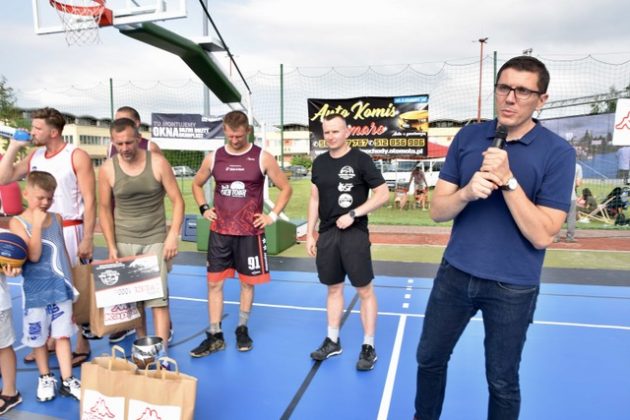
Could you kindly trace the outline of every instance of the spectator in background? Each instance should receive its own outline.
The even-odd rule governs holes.
[[[630,146],[624,146],[617,150],[616,154],[617,158],[618,166],[617,178],[622,179],[624,184],[628,184],[629,180],[630,168]]]
[[[577,211],[586,213],[590,213],[596,209],[598,204],[590,189],[585,187],[582,191],[582,196],[577,199],[576,203]]]
[[[581,165],[576,163],[574,182],[574,188],[572,192],[571,199],[571,206],[567,215],[567,229],[566,242],[571,243],[576,242],[575,238],[575,234],[577,217],[577,188],[582,184],[583,173]],[[559,242],[560,238],[559,232],[554,239],[555,243]]]
[[[410,186],[412,182],[414,185],[414,195],[415,203],[423,210],[428,207],[427,202],[428,187],[425,175],[422,167],[420,162],[414,169],[411,174],[410,179]]]

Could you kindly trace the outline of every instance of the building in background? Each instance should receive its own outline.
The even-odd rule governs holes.
[[[280,125],[271,130],[263,129],[262,137],[264,150],[276,157],[279,163],[283,159],[285,166],[290,165],[293,156],[308,156],[310,153],[310,134],[307,125],[290,123],[284,125],[283,142],[283,147],[281,150],[281,140]]]

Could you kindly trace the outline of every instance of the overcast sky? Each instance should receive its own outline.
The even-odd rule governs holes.
[[[616,63],[630,59],[630,33],[627,29],[627,3],[620,0],[599,0],[595,2],[523,0],[517,1],[423,0],[326,0],[310,1],[288,0],[209,0],[208,9],[246,77],[259,70],[277,74],[280,62],[289,67],[326,67],[409,64],[477,59],[479,55],[479,38],[488,37],[485,52],[517,55],[531,47],[536,57],[577,58],[590,54],[604,61]],[[62,34],[42,36],[34,35],[31,1],[3,1],[0,51],[2,58],[0,73],[16,91],[106,82],[110,78],[133,81],[187,79],[196,77],[178,57],[122,35],[114,28],[101,29],[102,44],[88,47],[67,46]],[[202,35],[202,10],[198,0],[188,0],[188,19],[160,24],[186,37]]]

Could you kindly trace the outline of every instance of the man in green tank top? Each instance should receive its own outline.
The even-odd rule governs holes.
[[[119,152],[101,166],[99,174],[99,215],[100,225],[107,243],[109,258],[113,259],[144,254],[156,254],[160,263],[160,270],[165,294],[163,298],[144,301],[145,307],[152,308],[156,335],[162,338],[165,349],[168,342],[170,323],[168,303],[167,265],[178,253],[178,238],[184,214],[184,202],[170,165],[162,155],[139,149],[140,134],[133,120],[125,118],[114,120],[110,130],[112,144]],[[171,200],[173,208],[171,224],[168,230],[165,217],[164,200],[165,194]],[[138,337],[146,336],[146,326],[137,330]],[[112,196],[115,202],[113,207]]]

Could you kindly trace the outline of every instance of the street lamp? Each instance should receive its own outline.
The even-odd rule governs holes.
[[[483,52],[484,44],[488,41],[488,37],[484,38],[480,38],[478,41],[480,44],[480,63],[479,84],[478,101],[477,120],[478,124],[481,120],[481,110],[482,102],[481,98],[482,92],[482,83],[483,61]]]

